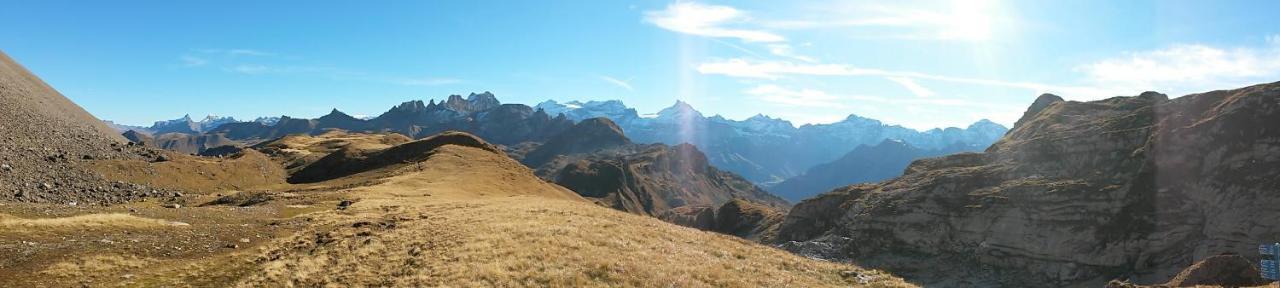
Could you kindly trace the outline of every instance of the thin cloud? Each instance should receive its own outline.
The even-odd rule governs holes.
[[[936,95],[936,93],[926,88],[915,82],[912,78],[902,77],[887,77],[885,78],[900,85],[915,95],[919,97],[930,97]]]
[[[227,69],[229,71],[244,74],[256,75],[271,72],[273,71],[273,69],[264,65],[254,64],[239,64],[241,65],[236,65]]]
[[[760,85],[742,92],[744,93],[755,96],[761,100],[769,102],[791,106],[839,108],[845,106],[839,102],[841,97],[828,94],[822,91],[809,89],[802,89],[798,90],[785,88],[777,85],[768,84],[766,85]]]
[[[231,49],[226,51],[226,54],[230,55],[239,56],[272,56],[276,54],[256,50],[248,49]]]
[[[1274,35],[1266,38],[1265,45],[1261,47],[1241,47],[1227,48],[1196,44],[1178,44],[1157,50],[1128,53],[1124,56],[1106,59],[1079,66],[1076,70],[1082,73],[1096,85],[1127,87],[1146,90],[1167,91],[1171,93],[1188,93],[1217,88],[1239,86],[1272,81],[1280,77],[1280,43]]]
[[[939,9],[920,9],[916,7],[895,6],[880,4],[856,3],[843,3],[823,4],[814,14],[822,15],[808,19],[760,21],[763,27],[776,30],[795,30],[855,27],[873,29],[861,31],[876,37],[924,40],[957,40],[976,41],[987,40],[995,36],[995,28],[999,26],[993,20],[1007,21],[1012,18],[1004,14],[1000,1],[994,0],[973,0],[969,1],[951,1],[928,6],[943,7]]]
[[[1069,96],[1073,99],[1092,99],[1134,93],[1142,91],[1123,87],[1065,86],[1038,83],[937,75],[908,71],[898,71],[856,67],[842,64],[797,63],[786,61],[757,61],[741,59],[730,59],[721,61],[702,63],[696,69],[703,74],[723,75],[740,78],[765,79],[778,79],[790,76],[848,76],[852,77],[863,76],[909,78],[977,85],[1024,89],[1037,93],[1054,93]]]
[[[184,55],[179,58],[183,63],[183,66],[188,67],[196,67],[203,66],[209,63],[208,59],[186,55]]]
[[[669,5],[663,10],[645,12],[645,20],[659,27],[669,30],[686,34],[709,37],[726,38],[734,38],[749,42],[783,42],[787,39],[780,35],[764,30],[726,27],[731,24],[746,22],[750,19],[746,13],[731,6],[709,5],[692,2],[677,2]]]
[[[403,79],[394,82],[402,85],[411,86],[436,86],[454,84],[462,82],[462,79],[450,78],[435,78],[429,77],[427,78]]]
[[[634,90],[628,79],[628,81],[621,80],[616,78],[604,75],[600,75],[597,77],[601,80],[619,87],[625,89],[629,91],[634,91]]]

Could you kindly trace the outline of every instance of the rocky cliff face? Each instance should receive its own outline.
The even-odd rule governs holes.
[[[848,259],[895,271],[928,283],[949,278],[942,271],[985,272],[988,277],[968,285],[1067,285],[1127,278],[1136,282],[1160,282],[1199,259],[1227,252],[1256,256],[1256,245],[1280,238],[1280,224],[1267,220],[1279,217],[1280,160],[1280,82],[1231,90],[1189,95],[1172,100],[1156,92],[1089,102],[1071,102],[1052,95],[1041,96],[1011,131],[983,153],[971,153],[914,161],[902,177],[880,183],[845,187],[797,204],[786,217],[775,240],[793,250],[825,257]]]

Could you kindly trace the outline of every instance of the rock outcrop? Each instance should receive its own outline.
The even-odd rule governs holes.
[[[1280,233],[1280,225],[1270,220],[1280,216],[1280,202],[1280,135],[1280,82],[1230,90],[1188,95],[1172,100],[1155,92],[1088,102],[1063,101],[1052,94],[1040,97],[1011,131],[983,153],[966,153],[912,162],[902,177],[880,183],[844,187],[797,204],[787,215],[775,241],[793,248],[826,246],[823,257],[847,259],[898,272],[926,284],[951,276],[935,273],[948,267],[997,272],[987,280],[998,285],[1077,285],[1124,277],[1139,283],[1161,282],[1199,259],[1223,253],[1255,255],[1257,243],[1273,242]]]

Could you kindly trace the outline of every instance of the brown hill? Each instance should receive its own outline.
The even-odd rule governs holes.
[[[543,178],[566,187],[585,197],[593,199],[606,206],[634,213],[657,216],[671,209],[684,206],[718,206],[735,199],[743,199],[782,209],[790,205],[785,201],[762,190],[739,176],[718,169],[708,164],[705,155],[689,144],[670,146],[659,144],[637,145],[601,151],[592,154],[563,157],[538,169]]]
[[[295,134],[256,144],[251,147],[270,156],[285,167],[292,174],[302,169],[329,154],[342,149],[350,149],[364,151],[382,150],[397,145],[410,142],[413,140],[398,133],[353,133],[341,130],[330,130],[318,135]]]
[[[66,98],[0,51],[0,201],[6,200],[67,203],[79,201],[100,202],[117,202],[130,198],[132,193],[144,189],[108,183],[84,167],[84,163],[98,159],[114,159],[137,158],[137,153],[152,153],[125,145],[126,140],[111,128]]]
[[[227,138],[220,134],[198,134],[198,135],[179,133],[168,133],[155,136],[153,145],[158,148],[188,154],[200,154],[209,149],[224,146],[240,146],[241,143]]]
[[[292,183],[302,183],[315,182],[333,179],[398,164],[415,163],[421,161],[430,155],[435,148],[446,145],[457,145],[478,148],[496,153],[502,153],[498,148],[470,134],[462,132],[447,132],[419,140],[402,144],[379,150],[371,150],[350,146],[344,147],[321,158],[292,174],[288,181]]]
[[[812,247],[825,247],[822,257],[849,259],[903,273],[928,285],[1092,285],[1126,275],[1141,284],[1162,281],[1197,260],[1223,253],[1256,255],[1256,244],[1269,241],[1280,232],[1280,225],[1261,220],[1279,217],[1273,195],[1280,185],[1280,86],[1280,82],[1237,89],[1189,95],[1172,100],[1153,92],[1089,102],[1064,101],[1053,95],[1042,95],[1010,132],[984,153],[969,153],[915,161],[901,177],[881,183],[844,187],[797,204],[787,216],[778,233],[778,241],[797,251],[810,251]],[[969,274],[989,276],[956,279]]]
[[[621,129],[613,121],[603,117],[583,120],[567,130],[553,137],[524,156],[522,162],[531,167],[538,167],[550,161],[556,156],[573,154],[588,153],[621,146],[631,144]]]

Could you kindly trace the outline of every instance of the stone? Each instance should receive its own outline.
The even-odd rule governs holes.
[[[175,203],[167,203],[162,205],[161,206],[165,208],[169,208],[174,209],[183,207],[179,204]]]

